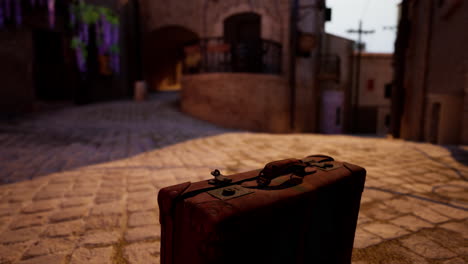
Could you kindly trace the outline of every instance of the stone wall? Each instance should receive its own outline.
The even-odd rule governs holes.
[[[439,138],[435,141],[440,144],[453,144],[466,142],[464,125],[464,104],[463,99],[466,82],[465,77],[468,67],[468,55],[466,51],[468,36],[464,34],[468,20],[468,5],[464,3],[458,5],[456,1],[442,1],[438,3],[430,1],[409,1],[409,19],[411,24],[408,47],[406,51],[406,68],[404,82],[405,94],[403,116],[401,122],[401,138],[416,140],[427,140],[434,134],[433,130],[437,127],[437,134]],[[440,103],[440,121],[438,125],[434,124],[431,111],[434,103]]]
[[[404,84],[404,94],[405,94],[403,110],[403,115],[401,121],[401,137],[406,139],[415,140],[421,140],[422,131],[421,124],[424,114],[422,107],[424,103],[425,92],[423,88],[424,84],[424,73],[426,62],[426,55],[428,47],[427,42],[430,30],[429,24],[430,5],[430,1],[418,1],[420,2],[411,1],[409,4],[409,15],[411,24],[408,46],[406,49],[406,54]]]
[[[468,66],[465,72],[465,79],[464,96],[462,124],[461,139],[461,144],[468,145]]]
[[[268,39],[282,42],[288,33],[287,29],[289,14],[289,1],[273,0],[225,0],[221,1],[199,0],[193,0],[189,1],[181,0],[166,1],[160,0],[145,0],[141,1],[142,9],[142,14],[146,32],[150,32],[165,26],[172,25],[176,25],[184,27],[204,37],[213,37],[222,36],[223,32],[223,21],[228,17],[235,14],[247,12],[255,12],[262,16],[262,37]]]
[[[140,0],[142,18],[144,33],[148,33],[166,26],[173,26],[175,25],[183,27],[199,35],[202,35],[202,26],[203,16],[202,14],[204,1],[200,0],[193,0],[189,1],[183,0],[173,0],[169,1],[159,0]]]
[[[468,69],[468,50],[467,52],[468,40],[467,28],[468,22],[468,4],[466,1],[454,10],[450,15],[446,15],[446,11],[445,6],[450,6],[452,1],[444,1],[442,5],[434,7],[433,24],[431,29],[430,48],[430,52],[428,56],[428,66],[427,91],[430,93],[448,94],[456,96],[463,96],[464,92],[465,78],[465,73]]]
[[[321,37],[325,34],[324,29],[324,10],[320,8],[323,4],[323,0],[299,0],[299,6],[297,28],[299,32],[306,34],[312,39],[312,44],[309,51],[310,55],[298,56],[294,56],[295,68],[295,80],[294,116],[293,126],[295,132],[318,132],[320,124],[320,102],[321,94],[318,80],[319,66],[319,59],[321,43]],[[298,38],[298,43],[301,41]]]
[[[226,127],[244,129],[254,131],[283,132],[287,132],[289,128],[289,92],[287,83],[283,78],[272,75],[267,75],[240,73],[212,73],[208,74],[203,74],[187,76],[183,77],[182,84],[183,88],[182,93],[182,107],[183,111],[201,119]]]
[[[282,73],[278,76],[261,74],[225,73],[196,74],[183,77],[181,82],[182,106],[184,111],[194,116],[223,126],[258,131],[283,132],[289,129],[289,96],[290,90],[287,82],[289,74],[289,19],[290,1],[274,0],[224,0],[220,1],[202,0],[174,0],[170,1],[156,0],[142,0],[142,12],[144,27],[144,35],[148,37],[165,28],[176,26],[196,34],[199,38],[216,37],[222,37],[224,29],[224,20],[232,15],[250,12],[254,12],[261,16],[261,38],[278,42],[282,45]],[[155,59],[151,62],[158,63]]]
[[[352,124],[352,115],[353,75],[353,47],[354,41],[352,40],[330,34],[325,34],[322,39],[322,54],[334,56],[337,55],[339,58],[339,75],[337,79],[332,78],[328,78],[328,75],[324,76],[319,76],[320,82],[320,88],[323,92],[327,90],[341,91],[344,95],[342,109],[342,117],[341,132],[351,132]],[[326,113],[320,112],[321,119],[325,118]],[[322,127],[320,131],[324,131]],[[324,73],[324,70],[320,71]],[[320,123],[323,123],[322,119]]]
[[[359,107],[373,107],[377,111],[376,116],[375,125],[373,120],[367,123],[374,123],[376,133],[382,135],[386,134],[389,130],[389,127],[385,125],[385,120],[387,115],[390,115],[391,97],[385,98],[385,86],[392,83],[393,77],[392,58],[392,54],[380,53],[363,53],[361,60],[360,82],[359,93]],[[370,88],[369,86],[369,82],[374,82]]]
[[[385,98],[385,85],[391,83],[393,78],[392,59],[392,54],[364,53],[361,59],[360,84],[359,99],[359,106],[390,106],[390,98]],[[369,80],[373,80],[373,89],[369,89],[368,84]]]
[[[223,37],[223,23],[225,19],[232,15],[247,12],[253,12],[261,15],[261,34],[262,38],[279,42],[282,46],[282,63],[283,75],[287,75],[289,67],[288,59],[289,57],[289,13],[290,7],[289,1],[277,0],[224,0],[220,1],[200,0],[173,0],[169,1],[159,0],[141,0],[142,19],[144,26],[144,34],[148,35],[157,30],[169,26],[179,26],[197,34],[200,38],[211,37]]]
[[[460,109],[463,109],[463,97],[459,97],[446,94],[442,94],[428,93],[426,100],[426,111],[424,129],[424,141],[432,141],[434,133],[436,134],[435,143],[440,144],[455,144],[459,143],[460,136],[462,128],[462,123],[460,122],[462,117]],[[440,110],[438,114],[438,118],[435,117],[433,113],[433,108],[436,103],[440,104]]]
[[[349,89],[352,84],[352,80],[353,76],[352,74],[353,64],[353,48],[354,40],[348,39],[327,33],[323,36],[322,41],[322,55],[337,55],[340,60],[339,67],[340,67],[338,80],[331,80],[330,82],[326,82],[325,89],[338,90],[345,91]]]
[[[434,12],[432,32],[432,36],[430,40],[430,53],[428,54],[427,83],[427,101],[430,106],[433,101],[441,101],[441,113],[439,127],[439,134],[438,143],[443,144],[458,144],[463,142],[467,143],[463,131],[467,124],[463,119],[464,105],[463,98],[465,94],[465,75],[468,71],[468,52],[466,51],[468,43],[468,34],[464,34],[468,21],[468,5],[466,2],[460,5],[450,13],[447,12],[451,5],[450,1],[446,1],[442,5],[434,7]],[[426,127],[430,126],[431,118],[425,119]],[[425,108],[428,113],[431,108]],[[427,140],[427,133],[424,135]]]
[[[32,35],[30,31],[15,30],[17,31],[0,31],[0,106],[0,112],[8,114],[22,112],[31,110],[33,105],[34,99],[33,72]]]

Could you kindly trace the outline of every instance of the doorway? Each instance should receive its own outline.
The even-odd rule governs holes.
[[[199,39],[197,34],[181,26],[166,26],[152,32],[145,36],[144,57],[143,57],[145,73],[145,78],[148,82],[148,86],[151,91],[172,91],[181,89],[181,81],[183,61],[185,56],[184,51],[185,46],[198,43]]]
[[[322,92],[321,105],[321,112],[320,127],[320,131],[325,134],[337,134],[343,132],[343,111],[342,111],[344,103],[344,94],[342,91],[330,90],[326,90]]]
[[[224,20],[224,40],[231,45],[232,68],[234,72],[261,72],[262,68],[261,23],[261,16],[255,13],[248,13],[244,13],[233,15]]]
[[[49,102],[58,101],[69,101],[73,100],[73,89],[67,85],[66,76],[67,78],[67,70],[65,66],[66,62],[66,58],[64,40],[61,33],[44,30],[37,30],[33,32],[34,52],[34,62],[35,88],[35,96],[37,100]]]

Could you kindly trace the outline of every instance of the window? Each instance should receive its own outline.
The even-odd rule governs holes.
[[[332,20],[332,9],[330,8],[325,8],[325,21],[327,22]]]
[[[391,98],[392,92],[392,83],[387,83],[385,86],[384,98]]]
[[[341,107],[337,107],[336,110],[336,118],[335,122],[337,126],[339,126],[341,122]]]
[[[374,79],[368,79],[367,82],[367,90],[370,92],[374,91]]]

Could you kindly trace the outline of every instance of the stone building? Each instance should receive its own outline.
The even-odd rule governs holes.
[[[359,82],[356,82],[357,75],[356,70],[358,57],[354,50],[356,43],[352,40],[330,34],[325,34],[322,39],[319,80],[321,93],[320,128],[320,133],[355,133],[384,135],[389,132],[390,120],[391,91],[393,78],[392,59],[392,54],[370,53],[365,52],[361,54]]]
[[[430,1],[414,1],[404,0],[401,5],[401,15],[397,38],[395,59],[396,63],[395,82],[395,90],[392,96],[394,122],[392,126],[393,136],[411,140],[426,141],[442,144],[468,144],[468,53],[466,49],[468,45],[468,35],[465,28],[468,24],[468,2],[460,0]]]
[[[8,24],[0,29],[0,114],[13,114],[33,111],[44,105],[71,103],[81,104],[130,96],[133,91],[133,83],[137,77],[134,67],[136,63],[134,56],[136,48],[133,40],[135,36],[135,9],[131,2],[112,0],[87,0],[86,3],[109,8],[120,15],[120,36],[119,47],[121,51],[121,65],[120,74],[104,74],[100,71],[95,38],[95,29],[92,25],[89,29],[90,45],[88,57],[88,71],[85,76],[80,74],[76,65],[76,57],[71,45],[72,35],[69,29],[69,0],[60,0],[55,3],[55,26],[49,26],[47,7],[38,5],[40,1],[36,1],[36,7],[32,7],[29,1],[21,1],[23,8],[23,16],[21,25]]]
[[[121,75],[102,75],[99,68],[100,62],[88,63],[90,70],[85,79],[77,72],[75,55],[70,48],[71,36],[67,32],[68,10],[67,1],[57,1],[57,24],[52,30],[47,26],[46,10],[39,10],[37,15],[28,16],[21,27],[0,30],[0,69],[2,73],[1,105],[2,111],[27,111],[33,109],[38,102],[63,101],[83,103],[132,96],[135,81],[144,79],[150,90],[181,90],[181,104],[182,110],[196,117],[227,127],[270,132],[318,132],[320,128],[321,92],[319,80],[321,39],[324,35],[324,25],[327,13],[324,0],[171,0],[87,0],[86,2],[104,6],[116,11],[120,17]],[[90,49],[89,58],[96,58],[96,46]]]
[[[328,134],[343,133],[347,133],[352,131],[353,111],[352,112],[353,104],[352,100],[354,92],[353,89],[353,53],[354,41],[341,37],[326,33],[322,40],[319,78],[321,94],[320,125],[320,132]]]
[[[181,104],[184,111],[194,116],[223,126],[258,131],[280,132],[299,131],[318,131],[320,98],[317,75],[318,71],[318,55],[325,17],[325,6],[322,0],[283,1],[279,0],[175,0],[171,1],[153,0],[143,0],[141,4],[144,48],[143,57],[144,75],[151,90],[164,90],[181,88]],[[295,21],[296,27],[291,27],[291,21]]]
[[[389,132],[391,119],[391,98],[393,74],[392,61],[392,54],[388,53],[362,53],[361,58],[359,88],[359,97],[357,101],[358,109],[355,119],[357,127],[355,132],[372,134],[385,135]]]

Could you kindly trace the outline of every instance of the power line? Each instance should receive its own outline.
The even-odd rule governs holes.
[[[367,11],[369,4],[371,0],[367,0],[367,1],[361,13],[361,19],[362,21]]]

